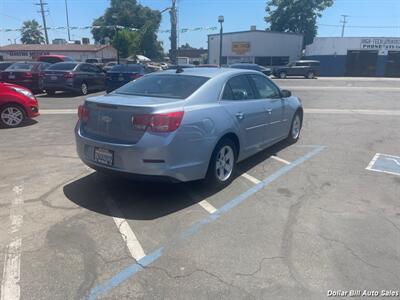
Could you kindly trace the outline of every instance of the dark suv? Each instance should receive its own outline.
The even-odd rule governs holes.
[[[285,66],[279,67],[274,67],[272,74],[276,77],[283,79],[289,76],[303,76],[309,79],[315,78],[319,73],[320,62],[311,60],[299,60],[301,61],[292,62]]]
[[[44,83],[44,88],[49,95],[54,95],[56,91],[64,91],[77,92],[84,95],[93,90],[105,90],[105,81],[106,77],[104,72],[98,67],[91,64],[72,62],[60,62],[52,65],[45,70]]]

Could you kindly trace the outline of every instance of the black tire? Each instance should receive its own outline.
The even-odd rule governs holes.
[[[303,116],[301,112],[299,111],[297,111],[294,115],[292,119],[290,130],[287,139],[287,141],[292,144],[292,143],[296,143],[299,139],[301,132],[303,121]],[[294,127],[298,128],[298,131],[293,129],[296,128]]]
[[[86,82],[82,82],[80,86],[80,94],[84,96],[88,94],[89,88],[87,83]]]
[[[315,77],[315,73],[311,71],[309,71],[306,76],[307,79],[314,79]]]
[[[213,152],[210,161],[207,173],[205,180],[206,185],[215,188],[221,188],[226,186],[230,184],[234,177],[236,167],[237,155],[237,151],[235,143],[229,138],[224,138],[218,143]],[[227,171],[226,178],[221,180],[221,171],[220,173],[221,168],[217,171],[217,161],[220,153],[223,148],[228,149],[230,148],[233,154],[232,161],[229,163],[227,163],[229,169],[230,169],[229,165],[232,164],[232,169]]]
[[[56,91],[52,90],[46,90],[46,94],[50,96],[54,96],[56,93]]]
[[[1,107],[0,108],[0,127],[7,128],[15,128],[20,126],[23,125],[26,120],[26,114],[24,109],[18,105],[14,104],[8,104]],[[6,117],[11,113],[13,114],[13,118]]]
[[[287,73],[283,71],[281,71],[280,73],[279,71],[278,77],[281,79],[286,79],[287,77]]]

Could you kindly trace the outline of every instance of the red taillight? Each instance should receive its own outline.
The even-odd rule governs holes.
[[[132,122],[134,129],[144,131],[148,128],[154,132],[172,132],[176,130],[180,126],[185,112],[181,111],[179,112],[174,112],[162,114],[157,114],[135,115],[132,118]]]
[[[34,75],[30,72],[25,72],[24,74],[23,72],[23,77],[26,78],[32,78],[33,76]]]
[[[88,108],[84,105],[79,105],[78,110],[78,116],[79,120],[84,122],[88,121],[89,117],[89,112]]]
[[[75,76],[75,74],[71,72],[66,73],[64,74],[64,78],[68,78],[66,79],[70,78],[74,78]]]

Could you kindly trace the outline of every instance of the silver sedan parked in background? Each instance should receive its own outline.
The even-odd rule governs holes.
[[[303,120],[303,110],[300,100],[288,91],[281,90],[268,78],[257,71],[221,68],[204,68],[180,69],[150,74],[127,84],[108,95],[90,98],[79,108],[79,120],[75,129],[78,154],[84,163],[99,171],[114,171],[145,178],[150,177],[165,178],[183,182],[204,179],[217,186],[223,186],[232,181],[236,163],[284,139],[294,142],[298,140]]]

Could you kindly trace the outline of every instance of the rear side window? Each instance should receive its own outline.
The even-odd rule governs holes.
[[[280,92],[278,88],[271,82],[266,78],[262,76],[258,75],[252,75],[254,74],[250,75],[250,76],[253,81],[255,86],[258,93],[258,97],[256,98],[263,99],[280,98]]]
[[[46,70],[72,70],[78,65],[75,63],[57,63],[52,65]]]
[[[242,75],[231,78],[230,80],[229,80],[225,88],[223,95],[223,100],[241,100],[254,99],[256,98],[250,83],[246,75]],[[231,91],[228,90],[230,89]]]
[[[120,94],[137,95],[141,96],[156,97],[166,98],[185,99],[191,95],[205,83],[209,78],[200,76],[178,75],[150,75],[131,82],[116,90],[115,93]]]
[[[132,65],[117,65],[113,67],[111,71],[120,72],[141,72],[143,68],[142,66]]]
[[[23,63],[14,63],[14,64],[8,67],[7,70],[15,70],[28,71],[32,71],[33,67],[34,69],[35,64]]]

